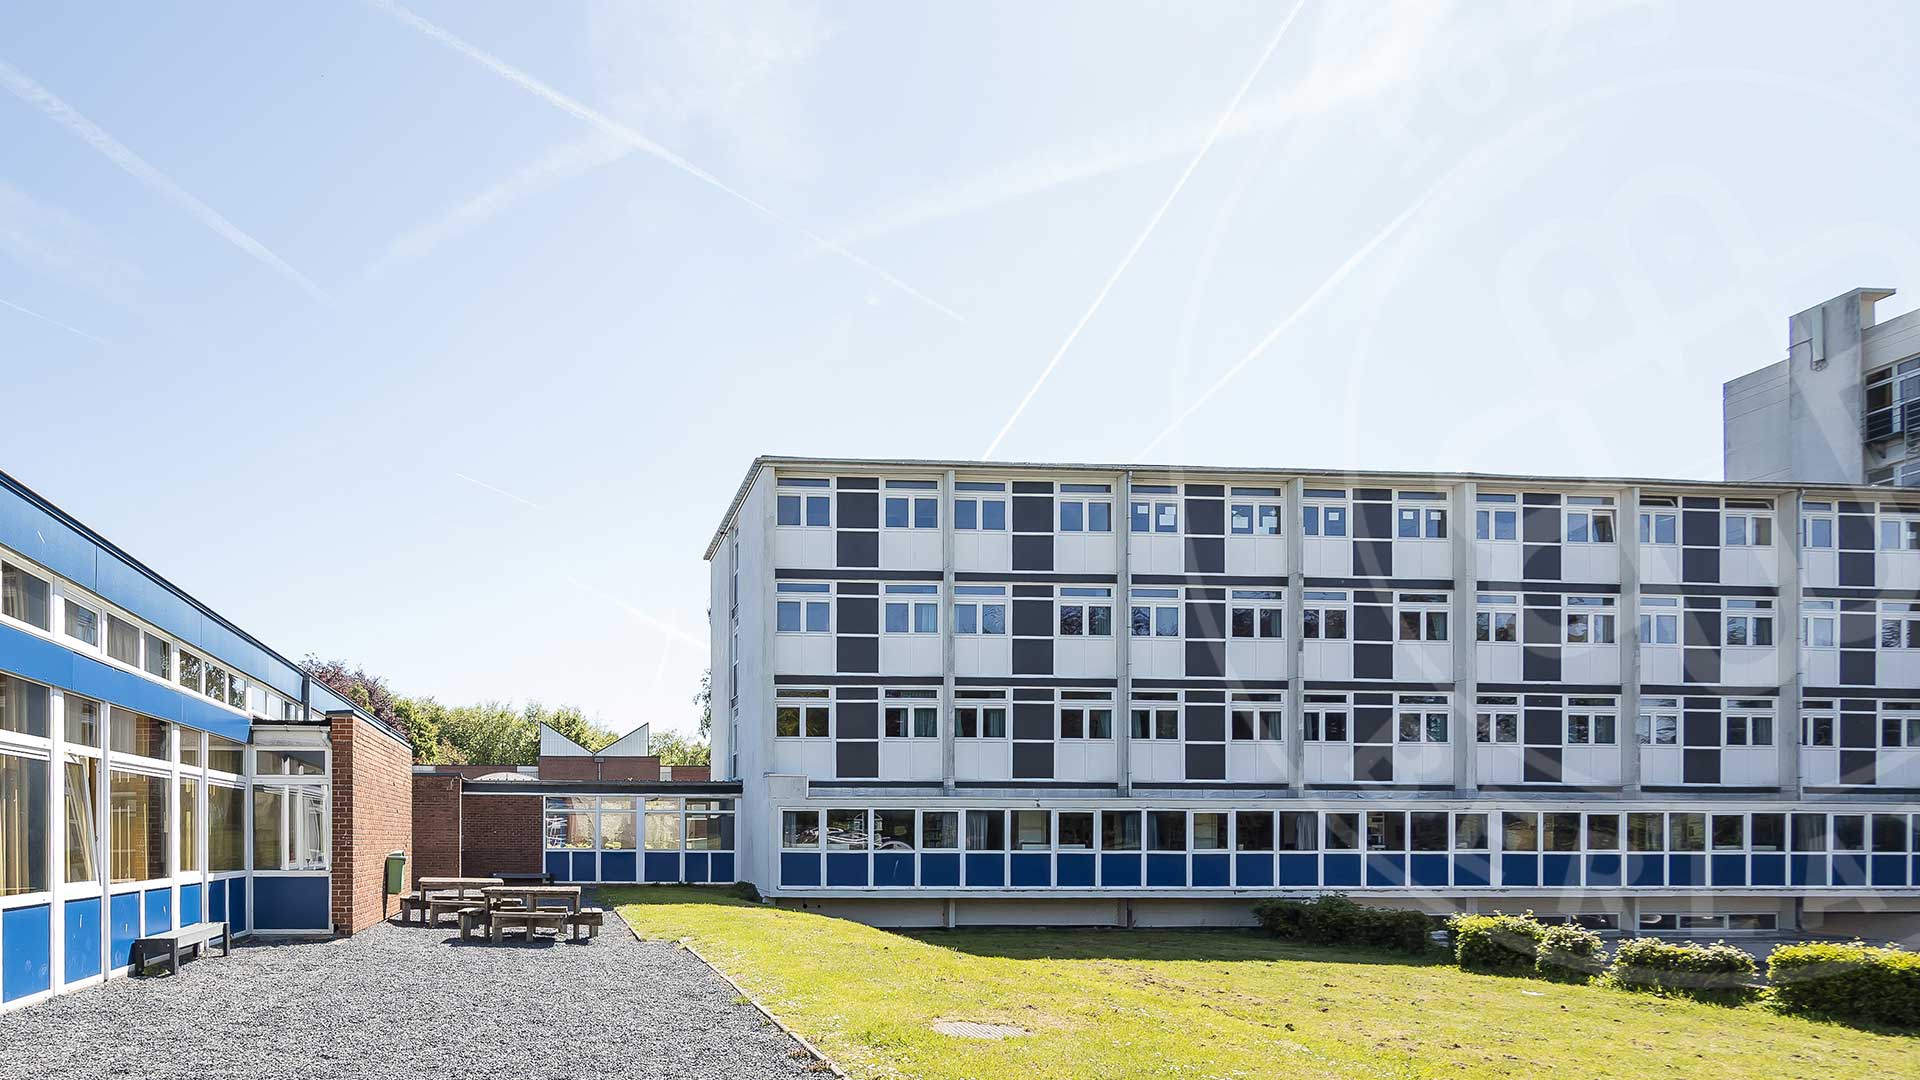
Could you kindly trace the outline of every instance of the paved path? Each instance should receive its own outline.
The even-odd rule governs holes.
[[[810,1060],[692,954],[668,945],[637,941],[611,912],[607,927],[593,944],[462,944],[454,930],[382,925],[352,938],[238,947],[232,955],[187,963],[182,976],[125,979],[0,1016],[0,1076],[67,1080],[210,1077],[459,1080],[463,1078],[743,1080],[804,1076]]]

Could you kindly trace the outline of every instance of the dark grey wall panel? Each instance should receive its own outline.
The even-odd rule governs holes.
[[[878,673],[878,639],[873,637],[856,637],[836,636],[836,671],[842,673]]]
[[[1556,581],[1562,579],[1562,548],[1558,545],[1546,545],[1524,544],[1523,549],[1522,576],[1524,580],[1543,581]]]
[[[878,702],[850,702],[842,700],[837,705],[837,737],[842,739],[869,740],[878,738]]]
[[[1838,546],[1842,551],[1857,551],[1872,552],[1876,547],[1876,539],[1874,533],[1874,518],[1870,516],[1843,514],[1839,517]]]
[[[1544,748],[1528,748],[1523,751],[1523,781],[1529,783],[1560,783],[1564,780],[1563,751],[1558,747]]]
[[[1353,647],[1353,672],[1356,679],[1369,679],[1388,680],[1393,678],[1393,648],[1391,644],[1381,643],[1355,643]]]
[[[1682,644],[1689,647],[1718,647],[1721,643],[1722,624],[1721,611],[1717,609],[1689,609],[1684,611]]]
[[[1014,532],[1049,533],[1054,531],[1053,509],[1055,500],[1048,496],[1014,496],[1013,501],[1013,515],[1012,528]]]
[[[1054,537],[1050,535],[1013,535],[1011,539],[1011,565],[1014,570],[1025,571],[1051,571],[1054,566]]]
[[[1522,679],[1528,682],[1560,682],[1562,677],[1562,660],[1560,647],[1548,648],[1524,645]]]
[[[1721,780],[1721,751],[1716,749],[1689,749],[1683,751],[1683,782],[1689,784],[1718,784]]]
[[[1523,644],[1541,646],[1560,646],[1562,637],[1560,608],[1527,607],[1522,610],[1522,639]]]
[[[1394,535],[1393,511],[1391,503],[1377,503],[1361,502],[1352,505],[1352,534],[1355,539],[1391,540]]]
[[[1876,573],[1876,561],[1873,552],[1841,551],[1838,556],[1838,582],[1839,586],[1858,587],[1871,587],[1875,585]]]
[[[1847,785],[1873,785],[1877,783],[1877,751],[1842,750],[1839,754],[1839,783]]]
[[[879,567],[879,541],[877,532],[858,532],[836,531],[836,566],[843,567],[874,568]]]
[[[1531,746],[1559,746],[1562,740],[1562,715],[1558,709],[1546,710],[1528,708],[1524,712],[1524,730],[1522,734],[1523,744]]]
[[[1051,600],[1037,600],[1015,599],[1012,603],[1012,633],[1017,637],[1051,637],[1054,632],[1054,607]]]
[[[1216,537],[1188,537],[1185,541],[1185,572],[1192,574],[1216,574],[1225,572],[1224,539]]]
[[[1358,781],[1391,782],[1394,778],[1392,746],[1388,745],[1357,745],[1353,747],[1354,765],[1354,779]]]
[[[1190,639],[1224,639],[1226,635],[1226,605],[1222,603],[1203,603],[1187,602],[1184,606],[1184,617],[1186,624],[1185,636]]]
[[[1720,531],[1720,516],[1717,511],[1695,510],[1684,510],[1682,514],[1682,529],[1681,544],[1688,546],[1717,547],[1721,543]]]
[[[1842,650],[1840,654],[1840,682],[1844,685],[1873,685],[1876,680],[1876,653],[1869,651]]]
[[[1185,778],[1189,780],[1225,780],[1225,746],[1220,744],[1207,745],[1186,745],[1185,750]]]
[[[1529,544],[1558,544],[1561,540],[1561,511],[1559,507],[1526,506],[1522,511],[1522,541]]]
[[[1186,534],[1197,536],[1225,536],[1225,503],[1218,499],[1203,499],[1187,498],[1184,507],[1187,518]]]
[[[850,597],[842,596],[836,598],[836,626],[839,634],[868,635],[878,633],[878,600],[874,598]]]
[[[836,742],[836,777],[841,778],[861,779],[878,777],[878,744],[874,742]]]
[[[1845,649],[1862,649],[1871,650],[1877,648],[1877,631],[1875,615],[1867,614],[1843,613],[1840,617],[1840,648]]]
[[[1690,747],[1719,747],[1721,743],[1721,716],[1716,712],[1706,712],[1686,711],[1683,715],[1683,745]]]
[[[1052,639],[1029,639],[1015,638],[1011,644],[1011,663],[1013,675],[1052,675],[1054,668],[1054,648]]]
[[[1012,774],[1015,779],[1051,779],[1054,775],[1054,758],[1055,748],[1052,743],[1029,743],[1015,742],[1012,747]]]
[[[1718,583],[1720,579],[1720,550],[1716,548],[1682,548],[1682,580],[1688,582]]]
[[[1353,575],[1360,577],[1392,577],[1394,572],[1392,540],[1365,541],[1357,540],[1353,544]]]
[[[1012,739],[1017,740],[1049,741],[1054,738],[1055,713],[1052,702],[1017,702],[1012,705]]]
[[[871,492],[838,491],[835,495],[836,525],[842,529],[874,529],[878,527],[878,494]]]
[[[1357,605],[1352,608],[1353,636],[1354,641],[1387,642],[1393,639],[1392,608],[1372,605]]]
[[[1850,713],[1841,715],[1838,741],[1839,747],[1852,749],[1873,748],[1877,746],[1875,716],[1871,713]]]
[[[1224,678],[1225,641],[1190,640],[1185,642],[1185,672],[1189,677]]]
[[[1388,707],[1366,706],[1352,709],[1353,739],[1354,743],[1373,744],[1392,744],[1393,738],[1392,709]]]
[[[1196,705],[1190,704],[1185,707],[1186,740],[1190,742],[1225,742],[1225,707],[1221,705]]]
[[[1707,648],[1688,648],[1683,650],[1683,683],[1713,685],[1720,683],[1722,667],[1720,654],[1717,649]]]

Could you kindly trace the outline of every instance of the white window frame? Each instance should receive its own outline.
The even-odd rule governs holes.
[[[1447,695],[1419,694],[1401,694],[1396,697],[1394,708],[1394,745],[1450,745],[1453,728],[1450,701]],[[1418,718],[1417,738],[1406,738],[1405,721],[1410,717]],[[1444,738],[1433,738],[1433,724],[1437,718],[1446,733]]]
[[[1301,637],[1303,641],[1330,641],[1351,642],[1352,636],[1350,591],[1345,590],[1305,590],[1303,594]],[[1341,633],[1337,638],[1328,634],[1329,614],[1333,612],[1341,613]],[[1309,612],[1318,616],[1318,625],[1314,633],[1307,632]]]
[[[1519,695],[1482,695],[1476,700],[1475,727],[1475,745],[1500,746],[1518,746],[1520,742],[1523,711]],[[1499,722],[1500,717],[1508,717],[1512,719],[1511,738],[1500,738],[1501,730]],[[1482,726],[1486,728],[1486,738],[1480,738]]]
[[[1116,737],[1115,727],[1116,721],[1113,694],[1064,690],[1055,710],[1055,731],[1059,741],[1079,743],[1094,742],[1111,743]],[[1066,734],[1066,713],[1076,710],[1080,713],[1081,733],[1075,737]],[[1106,712],[1106,735],[1094,735],[1094,714],[1098,712]],[[1087,697],[1067,698],[1066,693],[1087,693]]]
[[[1837,549],[1837,520],[1833,512],[1833,503],[1829,501],[1802,501],[1801,539],[1802,548],[1811,551],[1828,551]],[[1816,523],[1825,525],[1825,543],[1816,542]]]
[[[966,739],[972,741],[1010,741],[1011,711],[1010,695],[1005,691],[974,691],[964,690],[956,693],[949,705],[948,716],[956,739]],[[992,710],[998,710],[1000,731],[996,734],[988,734],[988,712]],[[970,734],[965,731],[966,723],[961,712],[971,712],[974,732]],[[965,693],[986,693],[998,696],[975,697],[960,696]]]
[[[1277,744],[1285,742],[1286,726],[1286,713],[1284,695],[1279,693],[1252,693],[1238,692],[1230,695],[1228,714],[1228,742]],[[1234,731],[1235,716],[1246,714],[1250,717],[1249,729],[1252,733],[1251,738],[1239,738]]]
[[[1682,712],[1678,698],[1642,698],[1635,730],[1636,744],[1640,746],[1675,747],[1680,746],[1680,724]],[[1663,720],[1667,722],[1665,733],[1670,737],[1660,740]]]
[[[1056,599],[1054,628],[1058,637],[1111,639],[1113,635],[1113,589],[1108,587],[1062,586]],[[1103,634],[1095,632],[1093,612],[1098,608],[1107,611],[1107,632]],[[1081,630],[1076,633],[1068,632],[1065,625],[1066,614],[1070,610],[1079,611]]]
[[[1185,735],[1184,712],[1177,692],[1149,693],[1135,694],[1129,704],[1127,715],[1131,740],[1173,743],[1182,741]],[[1136,713],[1148,713],[1145,732],[1133,730]],[[1172,718],[1172,735],[1163,735],[1161,723],[1170,714]]]
[[[1009,510],[1005,483],[956,480],[950,508],[954,531],[962,532],[1006,533],[1009,527]],[[986,508],[988,504],[998,504],[1000,523],[997,527],[986,525]],[[959,508],[963,504],[971,504],[974,524],[962,526]],[[967,485],[981,485],[972,488]]]
[[[1678,547],[1680,539],[1680,521],[1678,508],[1670,497],[1665,497],[1664,501],[1656,502],[1643,498],[1638,516],[1638,538],[1641,545],[1668,547]],[[1660,539],[1663,525],[1669,539]]]
[[[1476,500],[1475,527],[1475,538],[1477,542],[1517,544],[1521,542],[1519,497],[1515,493],[1479,493]],[[1504,522],[1510,535],[1505,537],[1499,536],[1500,527]]]
[[[774,705],[774,735],[777,740],[787,742],[808,742],[821,743],[831,741],[835,730],[835,712],[830,688],[822,687],[781,687],[776,690]],[[779,712],[789,708],[798,710],[796,734],[784,735],[779,732]],[[825,711],[826,729],[821,735],[808,734],[808,711],[819,708]]]
[[[1617,542],[1617,521],[1615,511],[1611,505],[1595,504],[1569,505],[1563,512],[1563,536],[1565,544],[1612,545]],[[1598,523],[1603,520],[1607,523],[1606,528],[1610,538],[1602,540],[1597,537]],[[1576,518],[1583,525],[1584,539],[1575,539]]]
[[[1171,492],[1152,492],[1135,489],[1128,500],[1129,534],[1143,536],[1181,536],[1181,511],[1178,494]],[[1134,528],[1137,523],[1136,512],[1145,509],[1147,529]]]
[[[1774,517],[1773,512],[1748,509],[1740,509],[1723,512],[1721,528],[1722,536],[1722,546],[1728,548],[1771,547],[1773,543]],[[1733,535],[1733,526],[1736,521],[1741,522],[1741,538],[1736,540]],[[1764,543],[1756,539],[1763,529],[1768,537]]]
[[[1677,647],[1682,644],[1680,623],[1681,605],[1678,597],[1656,597],[1642,596],[1640,600],[1639,625],[1639,644],[1644,645],[1670,646]],[[1671,632],[1668,640],[1659,640],[1662,627],[1670,628]]]
[[[1723,703],[1721,746],[1726,747],[1774,747],[1778,736],[1775,707],[1772,701],[1760,699],[1728,699]],[[1767,737],[1764,742],[1754,740],[1756,721],[1764,722]],[[1733,735],[1736,721],[1744,727],[1742,741],[1735,742]]]
[[[1055,518],[1058,533],[1062,535],[1076,534],[1110,535],[1113,531],[1112,522],[1114,504],[1111,496],[1074,494],[1068,497],[1056,499]],[[1093,511],[1094,506],[1105,506],[1107,511],[1106,529],[1093,528]],[[1079,525],[1069,529],[1066,518],[1066,508],[1071,505],[1079,507]]]
[[[937,481],[923,481],[935,485],[931,487],[885,487],[880,493],[880,526],[883,531],[904,532],[934,532],[940,529],[939,507],[942,500]],[[906,523],[902,525],[891,524],[888,519],[890,504],[895,501],[904,501],[906,511]],[[919,515],[922,504],[931,505],[933,516],[932,523],[922,524]],[[907,483],[919,484],[923,482],[909,479]],[[902,483],[898,480],[889,480],[889,484]]]
[[[1878,633],[1876,637],[1876,647],[1881,651],[1905,651],[1920,649],[1920,603],[1901,601],[1882,601],[1879,606]],[[1886,635],[1889,626],[1896,628],[1896,636],[1899,640],[1892,644],[1887,644]]]
[[[1565,604],[1562,617],[1563,645],[1617,645],[1617,606],[1614,596],[1569,595],[1564,598]],[[1575,619],[1587,619],[1588,630],[1585,640],[1575,640],[1574,635]],[[1601,636],[1602,627],[1606,633]]]
[[[1803,648],[1829,650],[1838,649],[1838,614],[1836,601],[1803,598],[1801,604],[1803,613],[1801,621],[1801,644]]]
[[[1476,593],[1474,639],[1477,644],[1483,644],[1518,647],[1521,643],[1521,627],[1522,611],[1519,594],[1487,593]],[[1510,639],[1500,640],[1497,635],[1500,616],[1505,616],[1510,622],[1512,634]],[[1481,636],[1483,618],[1485,623],[1486,637]]]
[[[1251,501],[1228,501],[1228,536],[1258,537],[1263,536],[1278,536],[1285,518],[1283,501],[1270,497],[1240,497]],[[1246,512],[1248,527],[1243,530],[1236,526],[1235,514],[1242,511]]]
[[[982,585],[969,585],[953,586],[951,622],[954,635],[971,638],[1006,638],[1008,631],[1008,591],[1006,586]],[[993,608],[999,608],[1000,629],[992,632],[987,629],[986,612]],[[972,630],[962,630],[961,609],[967,609],[973,625]]]
[[[1351,522],[1350,503],[1346,492],[1342,491],[1336,498],[1332,493],[1333,489],[1317,489],[1307,488],[1302,501],[1302,528],[1304,536],[1327,539],[1345,539],[1351,536]],[[1330,529],[1329,511],[1337,515],[1338,531]],[[1324,493],[1316,496],[1316,489]]]
[[[1236,589],[1229,592],[1228,634],[1232,640],[1284,640],[1285,607],[1284,590],[1252,590]],[[1253,620],[1252,634],[1240,634],[1236,614],[1242,611],[1250,612]],[[1269,625],[1276,631],[1272,635],[1265,632]]]
[[[883,587],[881,610],[881,635],[893,637],[917,637],[934,636],[940,634],[940,586],[925,584],[889,584]],[[907,630],[893,630],[888,627],[889,608],[900,605],[906,609]],[[919,616],[923,608],[931,608],[934,624],[930,629],[919,629]]]
[[[1771,600],[1759,600],[1743,598],[1728,598],[1722,613],[1722,647],[1741,649],[1771,649],[1777,641],[1773,604]],[[1740,627],[1746,640],[1739,644],[1732,643],[1736,627]],[[1754,640],[1760,635],[1762,625],[1768,642],[1760,644]]]
[[[1351,699],[1349,695],[1308,693],[1302,707],[1303,726],[1302,733],[1303,742],[1327,745],[1346,745],[1352,742],[1353,728]],[[1329,737],[1330,722],[1336,718],[1339,722],[1341,734],[1337,738]]]
[[[780,477],[776,484],[775,497],[776,529],[830,529],[834,526],[835,512],[830,478],[802,477]],[[798,523],[784,523],[780,521],[780,502],[781,498],[794,498],[799,512]],[[826,520],[817,524],[809,523],[809,512],[815,500],[825,507]],[[820,481],[796,486],[792,481]]]
[[[1447,642],[1451,631],[1451,594],[1437,593],[1396,593],[1394,640],[1412,642]],[[1416,637],[1405,637],[1403,620],[1406,615],[1417,615]]]
[[[1182,640],[1181,626],[1183,615],[1180,589],[1174,588],[1149,587],[1136,587],[1131,590],[1129,609],[1129,636],[1143,640],[1163,639],[1173,641]],[[1137,633],[1134,618],[1136,612],[1143,609],[1149,614],[1148,634]],[[1172,633],[1162,633],[1162,614],[1172,612]]]
[[[1617,699],[1610,697],[1568,697],[1564,706],[1562,724],[1563,746],[1608,747],[1618,746],[1619,737],[1619,712]],[[1583,739],[1575,739],[1575,718],[1584,718],[1587,725],[1587,736]],[[1598,737],[1602,718],[1611,722],[1612,736],[1603,740]]]
[[[776,607],[775,634],[791,637],[830,636],[834,633],[834,601],[831,584],[826,582],[780,581],[776,583]],[[781,628],[780,615],[782,608],[793,607],[799,615],[799,629],[789,630]],[[826,611],[826,626],[817,630],[810,628],[808,617],[812,608],[817,605]]]
[[[880,737],[882,741],[940,741],[940,720],[944,710],[941,700],[941,691],[937,688],[917,687],[901,688],[883,688],[880,703]],[[905,712],[905,734],[895,735],[888,729],[889,713],[896,710]],[[923,713],[931,713],[933,724],[932,733],[920,733],[919,723]]]

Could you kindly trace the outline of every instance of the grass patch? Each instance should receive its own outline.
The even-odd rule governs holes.
[[[1289,945],[1239,931],[885,931],[823,916],[748,903],[708,888],[604,888],[604,896],[642,937],[688,941],[782,1019],[862,1080],[1046,1080],[1052,1078],[1428,1077],[1757,1078],[1913,1076],[1920,1040],[1875,1034],[1783,1016],[1757,1006],[1731,1008],[1532,980],[1467,974],[1441,961],[1412,961],[1329,948]],[[1013,1025],[1032,1035],[996,1041],[967,1040],[932,1031],[939,1019]]]

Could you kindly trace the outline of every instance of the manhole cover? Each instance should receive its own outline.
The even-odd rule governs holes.
[[[968,1021],[948,1020],[940,1020],[932,1025],[934,1031],[941,1034],[964,1038],[995,1040],[1028,1035],[1027,1031],[1016,1026]]]

